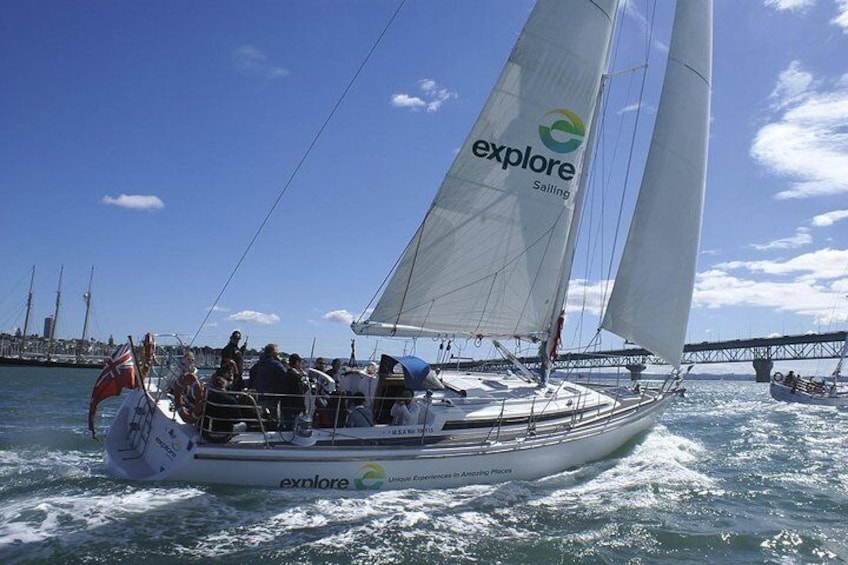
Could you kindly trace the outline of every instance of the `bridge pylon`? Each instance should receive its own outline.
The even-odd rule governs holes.
[[[752,361],[756,376],[756,382],[770,382],[771,378],[771,372],[773,368],[773,361],[770,359],[755,359]]]
[[[642,372],[646,369],[646,365],[639,363],[626,364],[625,367],[630,373],[632,382],[641,379]]]

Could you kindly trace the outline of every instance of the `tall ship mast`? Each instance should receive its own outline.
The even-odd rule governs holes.
[[[58,321],[61,299],[61,289],[64,267],[61,265],[60,270],[59,281],[57,290],[57,294],[53,319],[50,330],[47,356],[49,360],[53,353],[54,340]]]

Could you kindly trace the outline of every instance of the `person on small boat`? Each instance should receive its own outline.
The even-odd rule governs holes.
[[[345,426],[348,427],[374,427],[374,418],[370,408],[366,404],[365,396],[360,391],[353,395],[352,401],[353,407],[350,411]]]
[[[229,342],[223,349],[221,354],[222,366],[229,360],[234,362],[237,370],[233,380],[232,387],[235,390],[242,390],[243,386],[243,360],[247,345],[247,341],[239,347],[239,342],[241,339],[241,332],[237,330],[232,332]]]
[[[418,424],[420,409],[420,405],[415,401],[413,392],[409,390],[404,390],[400,398],[396,400],[391,409],[392,425],[403,425],[405,426]]]
[[[796,379],[796,376],[794,372],[790,370],[786,376],[784,382],[785,386],[791,387]]]

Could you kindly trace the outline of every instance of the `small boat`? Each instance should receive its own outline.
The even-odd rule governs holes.
[[[712,0],[686,0],[677,3],[668,60],[652,141],[630,229],[602,327],[663,357],[675,369],[665,380],[628,387],[578,384],[553,370],[595,134],[619,5],[617,0],[538,0],[497,82],[418,229],[368,318],[353,323],[356,334],[490,341],[513,366],[503,374],[433,368],[418,357],[383,355],[374,376],[351,369],[339,379],[316,373],[293,422],[281,416],[290,397],[243,391],[229,394],[202,385],[149,339],[137,364],[142,378],[126,397],[105,437],[106,466],[115,476],[145,480],[173,480],[297,489],[364,490],[447,487],[537,479],[607,457],[648,431],[682,389],[680,367],[694,281],[705,187],[712,44]],[[352,398],[338,395],[338,385],[369,392],[356,402],[371,408],[372,426],[344,427],[344,412]],[[516,338],[539,344],[541,370],[529,370],[498,341]],[[392,410],[403,401],[415,417],[399,424]]]
[[[835,370],[828,378],[812,376],[803,377],[790,370],[786,375],[776,371],[772,376],[769,390],[772,397],[776,400],[804,404],[843,407],[848,407],[848,383],[840,381],[842,366],[848,350],[848,335],[843,345]]]

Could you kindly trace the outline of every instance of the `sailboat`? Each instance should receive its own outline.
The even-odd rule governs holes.
[[[842,346],[837,364],[829,378],[810,376],[803,377],[790,370],[786,375],[776,371],[772,376],[770,384],[770,395],[776,400],[794,403],[842,407],[848,407],[848,384],[841,380],[841,373],[843,364],[848,353],[848,333]]]
[[[681,389],[679,371],[654,387],[592,386],[571,382],[552,370],[567,292],[601,99],[619,7],[617,0],[538,0],[479,116],[369,318],[353,323],[354,332],[365,335],[464,337],[491,342],[516,364],[504,374],[435,370],[418,357],[383,355],[367,399],[375,424],[363,427],[339,427],[313,420],[313,407],[322,398],[309,393],[293,426],[282,426],[258,394],[240,392],[239,408],[224,416],[220,401],[185,402],[194,379],[182,373],[178,362],[150,347],[142,353],[143,386],[129,391],[106,436],[106,468],[119,477],[148,480],[174,480],[296,489],[375,490],[406,488],[442,488],[540,478],[608,456],[651,428]],[[698,250],[705,183],[710,91],[712,6],[710,0],[684,0],[677,4],[666,72],[644,176],[621,263],[602,326],[666,359],[676,369],[680,368]],[[498,341],[514,337],[543,344],[543,369],[539,374],[525,367]],[[414,419],[393,426],[390,411],[398,399],[416,406]]]
[[[88,290],[83,296],[86,306],[84,327],[81,339],[76,342],[76,352],[72,360],[66,355],[56,355],[54,351],[55,333],[58,323],[60,312],[64,266],[60,268],[59,280],[56,297],[55,310],[45,331],[43,347],[43,352],[29,351],[28,335],[33,303],[33,288],[35,276],[35,265],[31,270],[29,289],[26,302],[26,311],[24,324],[20,339],[16,341],[14,354],[0,354],[0,365],[21,367],[32,366],[39,367],[93,369],[101,367],[100,363],[91,360],[90,355],[85,355],[81,349],[84,345],[88,345],[86,339],[91,303],[91,286],[93,278],[94,267],[92,267]]]

